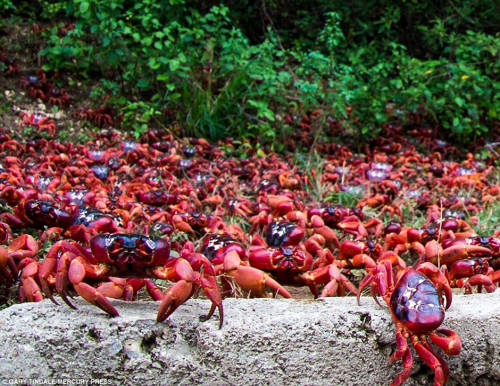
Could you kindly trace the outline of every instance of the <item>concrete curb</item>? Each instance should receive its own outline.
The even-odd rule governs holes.
[[[199,322],[199,316],[206,314],[210,305],[207,300],[191,300],[179,308],[165,323],[156,323],[155,318],[159,303],[112,301],[121,314],[118,318],[110,318],[96,308],[76,298],[77,311],[64,305],[56,306],[49,301],[16,305],[0,311],[0,338],[3,348],[0,352],[0,383],[45,379],[57,383],[93,380],[102,384],[122,384],[289,385],[388,385],[403,368],[400,362],[391,364],[388,358],[395,346],[394,328],[388,311],[378,307],[371,298],[362,298],[362,305],[357,307],[355,297],[308,301],[277,299],[228,299],[224,300],[225,318],[223,329],[219,329],[216,316],[207,322]],[[445,357],[450,369],[449,385],[491,385],[500,383],[500,290],[495,293],[455,297],[442,326],[457,332],[462,338],[463,348],[459,357]],[[433,384],[433,372],[414,354],[415,366],[408,385]]]

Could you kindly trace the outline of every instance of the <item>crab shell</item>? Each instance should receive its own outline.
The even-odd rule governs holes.
[[[130,265],[147,267],[151,267],[165,265],[170,258],[170,244],[167,240],[160,238],[147,236],[140,234],[100,234],[93,237],[90,241],[90,245],[93,255],[99,263],[103,263],[121,266]]]
[[[303,229],[299,227],[294,223],[290,222],[279,222],[273,221],[269,226],[266,236],[266,241],[269,246],[274,247],[285,247],[293,245],[297,245],[303,238],[305,233]]]
[[[416,334],[424,334],[433,331],[439,327],[444,320],[445,312],[439,296],[438,292],[432,283],[427,277],[413,269],[409,269],[398,281],[392,294],[390,301],[390,307],[396,319],[408,329]]]
[[[235,251],[241,258],[246,258],[246,251],[243,245],[235,239],[228,235],[224,234],[209,234],[204,241],[201,249],[201,253],[207,257],[213,265],[223,264],[225,256],[231,251]]]
[[[39,224],[46,225],[50,227],[57,227],[68,228],[72,223],[75,216],[59,208],[49,201],[37,200],[27,200],[24,205],[24,210],[27,218],[37,225]]]

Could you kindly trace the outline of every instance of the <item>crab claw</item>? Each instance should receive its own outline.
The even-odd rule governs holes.
[[[457,244],[449,247],[445,249],[440,253],[436,254],[432,253],[430,257],[427,253],[427,245],[426,248],[426,253],[428,258],[431,262],[435,263],[439,260],[441,264],[450,264],[456,261],[466,259],[473,256],[478,256],[491,255],[492,251],[488,248],[476,245],[461,244]]]
[[[199,278],[199,274],[195,273],[190,263],[186,259],[180,258],[176,261],[174,269],[178,279],[179,279],[164,295],[159,308],[156,321],[161,322],[167,318],[182,304],[192,296],[199,287],[194,284]]]
[[[301,279],[308,285],[315,298],[318,298],[318,285],[325,284],[321,293],[321,297],[342,296],[345,294],[345,287],[354,294],[358,295],[358,291],[356,288],[341,272],[335,263],[326,265],[307,272],[301,275]]]
[[[161,302],[158,312],[157,317],[157,321],[161,322],[168,318],[177,308],[192,296],[193,292],[193,283],[185,280],[180,280],[171,287],[165,294]]]
[[[386,260],[390,261],[392,266],[396,266],[400,269],[404,269],[406,268],[406,264],[404,260],[399,257],[399,255],[392,251],[387,251],[381,253],[378,259],[379,262]]]
[[[360,282],[358,291],[357,296],[357,301],[360,306],[360,297],[362,292],[364,288],[371,284],[371,294],[377,304],[380,306],[380,303],[377,298],[378,295],[385,296],[387,292],[389,287],[391,287],[393,278],[392,277],[392,266],[390,260],[385,260],[377,264],[376,268],[370,269],[371,272]]]
[[[18,271],[16,265],[11,256],[9,256],[8,250],[5,248],[0,246],[0,277],[4,277],[10,284],[18,274]],[[9,267],[9,269],[6,268]]]
[[[287,299],[292,297],[290,293],[276,281],[264,272],[256,268],[247,266],[241,264],[241,259],[236,251],[229,251],[224,258],[224,271],[233,279],[235,283],[239,285],[241,289],[255,296],[261,296],[265,294],[265,287],[277,292]]]
[[[38,262],[34,261],[26,266],[22,271],[22,276],[20,290],[21,295],[22,293],[22,298],[30,302],[38,302],[43,300],[42,293],[39,286],[34,279],[38,272],[39,266]]]
[[[354,267],[375,268],[376,264],[374,260],[369,256],[365,254],[356,254],[352,259],[352,264]]]
[[[71,261],[69,268],[68,275],[70,282],[72,283],[75,290],[79,295],[90,303],[100,308],[112,316],[119,316],[118,312],[106,297],[105,297],[93,287],[88,284],[83,282],[85,275],[85,266],[78,260],[76,259]]]
[[[344,232],[355,235],[357,240],[359,239],[368,237],[368,233],[366,229],[361,222],[356,216],[348,216],[338,223],[337,227],[343,230]]]
[[[468,292],[472,292],[471,286],[484,286],[485,290],[490,293],[495,291],[498,287],[494,283],[489,276],[482,274],[477,274],[470,277],[464,285],[468,290]],[[477,290],[480,291],[480,289]]]
[[[452,293],[450,285],[445,275],[433,264],[429,262],[424,263],[416,267],[416,271],[420,272],[426,276],[432,281],[436,288],[441,298],[442,298],[444,294],[445,299],[445,309],[448,309],[450,307],[452,300]]]
[[[334,296],[338,293],[339,295],[343,295],[344,291],[344,287],[357,296],[358,295],[358,291],[354,285],[340,272],[336,265],[331,264],[329,268],[328,272],[330,279],[330,283],[326,284],[321,294],[321,297],[325,297]]]
[[[195,233],[191,226],[186,222],[182,219],[182,217],[178,215],[174,215],[172,218],[172,222],[174,227],[180,231],[186,233],[194,234]]]
[[[221,328],[223,323],[223,312],[222,301],[213,269],[207,259],[208,264],[204,264],[203,274],[200,274],[194,271],[191,265],[187,260],[180,258],[175,264],[175,273],[180,280],[175,283],[164,295],[157,315],[157,321],[162,322],[167,318],[181,305],[186,301],[201,287],[207,296],[212,302],[212,306],[207,316],[202,319],[208,320],[213,314],[218,307],[220,319],[219,328]]]
[[[339,248],[340,244],[338,239],[334,231],[330,227],[326,226],[323,219],[317,215],[313,215],[311,218],[311,223],[314,228],[314,231],[324,237],[326,242],[330,245],[332,245],[337,248]]]
[[[53,273],[56,269],[57,265],[57,260],[54,256],[49,253],[42,263],[41,262],[38,272],[38,276],[44,295],[52,300],[55,304],[59,304],[54,298],[50,287],[49,282]]]
[[[11,242],[7,248],[10,256],[14,259],[20,260],[27,257],[32,258],[37,254],[39,249],[37,241],[31,236],[27,234],[24,234],[19,236]]]
[[[457,355],[460,353],[462,346],[461,338],[457,333],[451,330],[447,329],[439,329],[430,333],[429,336],[433,343],[442,349],[446,354],[451,355]]]

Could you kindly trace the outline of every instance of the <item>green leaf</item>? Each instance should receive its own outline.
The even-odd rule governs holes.
[[[137,83],[137,87],[145,89],[145,88],[149,88],[150,84],[148,79],[146,78],[141,78]]]
[[[459,97],[455,97],[454,100],[456,104],[460,107],[463,107],[465,104],[465,100],[463,98]]]
[[[169,80],[170,78],[169,74],[168,73],[165,73],[157,75],[156,79],[159,81],[163,82]]]
[[[171,71],[175,71],[180,67],[180,63],[178,59],[176,57],[175,59],[171,59],[169,62],[169,67]]]
[[[84,14],[85,13],[89,10],[90,3],[87,1],[82,1],[79,8],[80,12]]]

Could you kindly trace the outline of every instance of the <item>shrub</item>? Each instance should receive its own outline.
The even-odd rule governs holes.
[[[51,14],[58,14],[65,8],[67,17],[75,22],[75,28],[61,37],[56,25],[47,33],[47,47],[40,53],[45,59],[45,68],[77,72],[83,77],[101,79],[102,90],[94,94],[112,94],[110,101],[123,107],[126,114],[124,125],[140,135],[153,120],[165,125],[177,123],[184,129],[184,134],[219,139],[227,137],[256,137],[263,141],[278,141],[292,130],[280,118],[291,108],[301,112],[319,108],[342,124],[360,139],[370,139],[380,132],[382,123],[395,117],[388,114],[388,105],[404,112],[398,118],[404,121],[405,112],[424,111],[428,123],[442,127],[445,136],[465,142],[487,133],[497,119],[499,82],[494,76],[499,72],[497,23],[494,1],[472,0],[460,3],[372,0],[364,2],[294,0],[286,2],[276,0],[263,2],[235,1],[144,0],[136,2],[121,0],[68,0],[53,3]]]

